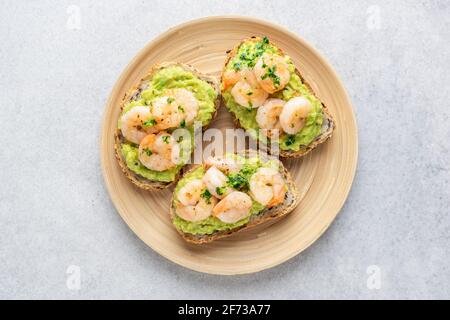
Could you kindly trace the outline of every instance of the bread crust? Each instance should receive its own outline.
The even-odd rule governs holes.
[[[122,112],[126,104],[131,101],[136,100],[140,97],[141,92],[146,89],[154,74],[161,69],[173,66],[178,66],[189,72],[190,72],[200,79],[209,83],[214,89],[217,94],[217,97],[215,103],[215,111],[209,123],[203,127],[204,131],[215,118],[221,105],[220,92],[220,87],[216,78],[211,76],[205,75],[192,66],[187,64],[176,62],[165,62],[163,63],[154,65],[144,77],[140,80],[129,90],[125,94],[120,105],[121,111]],[[132,171],[127,165],[121,153],[121,145],[125,140],[120,129],[117,129],[115,133],[114,145],[115,155],[121,169],[127,178],[136,186],[141,189],[152,191],[164,189],[169,187],[178,181],[186,166],[181,169],[174,181],[166,182],[153,181],[145,178]]]
[[[286,158],[298,158],[307,154],[331,137],[336,127],[335,122],[326,105],[321,100],[323,115],[323,123],[320,135],[315,138],[311,143],[304,148],[302,148],[298,151],[284,150],[279,149],[279,156]],[[222,84],[223,82],[223,77],[228,64],[238,52],[239,48],[243,43],[250,42],[258,42],[262,40],[262,38],[254,36],[243,40],[239,43],[230,51],[227,54],[220,78]],[[295,72],[300,78],[302,82],[315,97],[317,97],[309,84],[303,77],[296,66]],[[240,124],[240,122],[233,112],[230,112],[236,127],[244,129]],[[272,44],[277,48],[280,55],[285,56],[285,53],[275,44],[271,41]],[[223,104],[228,108],[223,97],[223,91],[221,91]],[[267,150],[270,151],[270,138],[268,138],[268,146]]]
[[[251,228],[269,221],[275,221],[284,217],[294,210],[300,202],[300,197],[295,183],[287,169],[284,166],[280,160],[279,163],[279,171],[285,180],[288,187],[284,202],[281,204],[269,209],[267,208],[257,215],[251,217],[249,222],[243,225],[233,229],[222,231],[218,231],[208,235],[198,235],[187,233],[185,233],[177,228],[176,229],[183,239],[189,243],[198,244],[205,244],[223,238],[228,237],[234,234]],[[170,216],[172,222],[176,214],[176,209],[174,206],[174,192],[171,199]],[[253,150],[245,150],[237,154],[247,156],[256,156],[257,152]],[[197,168],[201,165],[197,165],[185,173],[187,174]],[[269,156],[265,160],[275,157]]]

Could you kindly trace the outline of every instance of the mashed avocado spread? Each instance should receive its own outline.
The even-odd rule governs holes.
[[[178,66],[171,66],[162,69],[156,72],[149,83],[148,88],[142,91],[139,99],[129,102],[124,108],[123,114],[127,112],[136,106],[149,105],[153,99],[164,95],[166,89],[183,88],[192,92],[198,101],[199,109],[195,121],[201,121],[203,126],[210,122],[215,111],[215,103],[217,95],[213,87],[207,82],[198,78],[193,74]],[[122,155],[129,169],[143,177],[153,181],[168,182],[174,181],[177,174],[183,166],[183,164],[162,172],[151,170],[142,165],[138,159],[138,146],[130,142],[122,143],[121,149]],[[183,144],[182,149],[187,150],[192,149],[194,139],[192,126],[186,128],[191,131],[191,141],[185,141],[180,143]],[[120,119],[117,126],[120,128]]]
[[[204,220],[196,222],[187,221],[183,219],[175,214],[173,220],[175,227],[183,232],[198,235],[207,234],[211,234],[217,231],[230,230],[243,225],[247,223],[252,215],[257,215],[263,211],[265,207],[254,200],[249,216],[235,223],[230,224],[222,222],[222,221],[215,217],[211,216]],[[245,192],[248,187],[248,181],[253,173],[260,167],[270,167],[277,168],[278,164],[276,160],[270,160],[264,163],[256,157],[252,158],[244,158],[236,155],[237,160],[244,163],[243,167],[238,174],[228,176],[228,184],[233,188]],[[177,195],[181,188],[191,181],[197,179],[201,179],[205,173],[205,169],[201,166],[185,175],[180,179],[174,191],[174,207],[178,204]]]
[[[289,56],[285,56],[286,61],[289,65],[289,69],[291,76],[289,81],[285,88],[269,96],[269,98],[278,98],[287,101],[296,96],[303,96],[311,103],[312,109],[308,116],[304,127],[296,135],[289,135],[285,133],[280,133],[280,149],[285,150],[299,151],[310,143],[320,134],[323,120],[322,105],[320,101],[314,96],[302,82],[299,76],[295,72],[295,67]],[[266,37],[260,42],[251,41],[247,41],[240,46],[237,53],[231,61],[226,66],[226,70],[239,70],[244,67],[253,68],[261,55],[266,52],[271,53],[279,53],[279,49],[272,45]],[[262,136],[258,134],[259,127],[256,118],[257,108],[248,108],[238,105],[234,100],[231,94],[231,88],[229,88],[222,94],[229,111],[233,112],[243,128],[247,130],[256,139],[262,140]]]

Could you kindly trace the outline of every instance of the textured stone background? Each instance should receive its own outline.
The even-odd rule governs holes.
[[[2,150],[0,156],[0,298],[378,298],[450,298],[449,242],[450,226],[449,208],[450,130],[449,124],[450,74],[450,1],[251,1],[15,1],[2,1],[0,13],[0,114]],[[278,267],[253,275],[233,277],[210,276],[187,270],[168,261],[150,249],[133,234],[116,213],[104,187],[101,175],[98,150],[100,125],[104,103],[116,79],[134,54],[153,38],[170,27],[193,18],[220,14],[242,14],[255,16],[279,23],[307,39],[328,58],[342,78],[353,101],[359,128],[360,153],[358,170],[352,191],[344,208],[329,230],[307,251]],[[71,290],[66,286],[67,270],[70,265],[80,266],[81,284],[79,290]],[[381,280],[379,290],[366,283],[380,272]],[[77,13],[81,18],[78,30],[76,23]]]

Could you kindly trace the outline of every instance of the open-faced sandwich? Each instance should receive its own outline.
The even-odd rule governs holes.
[[[278,143],[280,155],[284,157],[301,157],[332,136],[335,124],[325,105],[319,100],[293,63],[290,57],[285,54],[267,38],[252,37],[243,41],[232,50],[228,54],[221,77],[221,90],[224,103],[233,116],[237,125],[245,129],[254,138],[265,144]]]
[[[210,157],[203,165],[197,166],[185,173],[176,185],[173,195],[170,213],[173,224],[186,241],[197,244],[207,243],[220,238],[228,236],[240,230],[247,229],[272,219],[280,218],[291,212],[298,205],[299,197],[295,184],[290,175],[279,160],[272,157],[263,156],[253,151],[245,151],[238,154],[227,154],[223,157]]]
[[[220,104],[220,98],[219,85],[215,79],[204,75],[192,67],[181,63],[165,63],[153,67],[147,75],[133,88],[126,94],[121,106],[122,112],[119,118],[115,139],[115,146],[116,156],[124,173],[135,185],[146,190],[166,188],[177,180],[193,149],[194,133],[194,122],[199,122],[204,128],[210,123],[215,115]],[[188,130],[191,139],[183,139],[186,135],[180,134],[180,128]]]

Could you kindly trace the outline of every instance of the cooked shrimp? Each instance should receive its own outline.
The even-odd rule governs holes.
[[[213,197],[209,199],[199,198],[197,203],[194,205],[183,206],[180,202],[177,207],[176,214],[183,219],[188,221],[195,222],[203,220],[207,218],[212,215],[213,209],[217,203],[217,199]]]
[[[164,131],[157,134],[149,134],[140,142],[139,149],[138,158],[141,163],[150,170],[163,171],[173,168],[178,164],[180,157],[180,146],[170,134]]]
[[[284,58],[280,56],[266,53],[264,53],[261,57],[256,64],[254,68],[254,73],[260,85],[265,91],[269,93],[273,93],[283,89],[286,86],[290,79],[290,72],[288,68],[288,65]]]
[[[279,117],[285,103],[282,99],[276,99],[272,98],[267,100],[264,105],[257,109],[256,120],[260,128],[267,130],[262,130],[263,133],[270,137],[274,130],[280,130],[281,126],[279,121]]]
[[[220,199],[224,198],[227,195],[233,191],[230,187],[227,186],[227,180],[228,180],[227,176],[214,166],[208,169],[203,177],[203,181],[211,194],[216,197]]]
[[[152,113],[156,122],[156,127],[160,130],[166,130],[166,129],[179,127],[183,119],[183,114],[178,110],[178,106],[172,102],[173,97],[164,96],[154,99],[151,103]]]
[[[247,107],[256,108],[262,105],[266,100],[268,96],[267,92],[261,88],[254,74],[251,70],[246,69],[240,71],[241,78],[233,87],[231,90],[231,94],[234,98],[235,102],[242,106]]]
[[[228,157],[216,157],[210,156],[205,162],[206,167],[210,167],[214,166],[215,167],[221,171],[227,174],[231,174],[236,173],[240,171],[243,165],[243,164],[235,159]]]
[[[228,70],[224,72],[222,79],[223,86],[223,90],[225,90],[230,87],[236,84],[241,78],[241,76],[239,72],[232,70]]]
[[[200,197],[201,194],[206,187],[204,183],[203,183],[201,179],[196,179],[189,182],[184,186],[180,189],[177,195],[178,200],[184,205],[186,206],[190,205],[194,205],[199,201]]]
[[[172,89],[167,91],[165,96],[154,99],[151,104],[152,113],[157,123],[156,126],[159,130],[164,130],[170,128],[180,127],[182,124],[191,125],[198,113],[198,102],[192,92],[185,89],[180,88],[178,89]]]
[[[269,208],[281,203],[284,201],[286,190],[286,185],[284,180],[280,173],[276,170],[272,168],[266,168],[262,167],[257,170],[251,177],[249,182],[250,192],[252,196],[256,201],[265,206],[269,207]]]
[[[176,103],[179,111],[184,114],[184,119],[187,125],[192,124],[198,113],[199,105],[198,101],[195,97],[193,93],[186,89],[181,88],[173,90],[173,95],[175,99],[174,103]]]
[[[280,115],[280,123],[283,130],[284,131],[289,134],[295,134],[299,132],[304,126],[308,115],[312,108],[311,104],[306,98],[302,97],[295,97],[288,101],[285,105]]]
[[[213,210],[213,215],[222,221],[226,223],[234,223],[241,220],[249,215],[252,205],[252,201],[250,197],[245,193],[237,191],[234,191],[217,203]]]
[[[177,197],[179,201],[176,212],[178,216],[185,220],[193,222],[200,221],[205,219],[209,217],[212,213],[213,209],[217,202],[217,199],[213,197],[206,199],[201,197],[202,192],[205,190],[205,184],[199,179],[197,179],[189,182],[178,191]]]
[[[129,111],[122,115],[120,122],[121,131],[124,137],[131,142],[138,144],[140,143],[142,139],[150,133],[157,132],[153,125],[148,121],[152,120],[152,115],[149,108],[145,106],[135,106]]]

